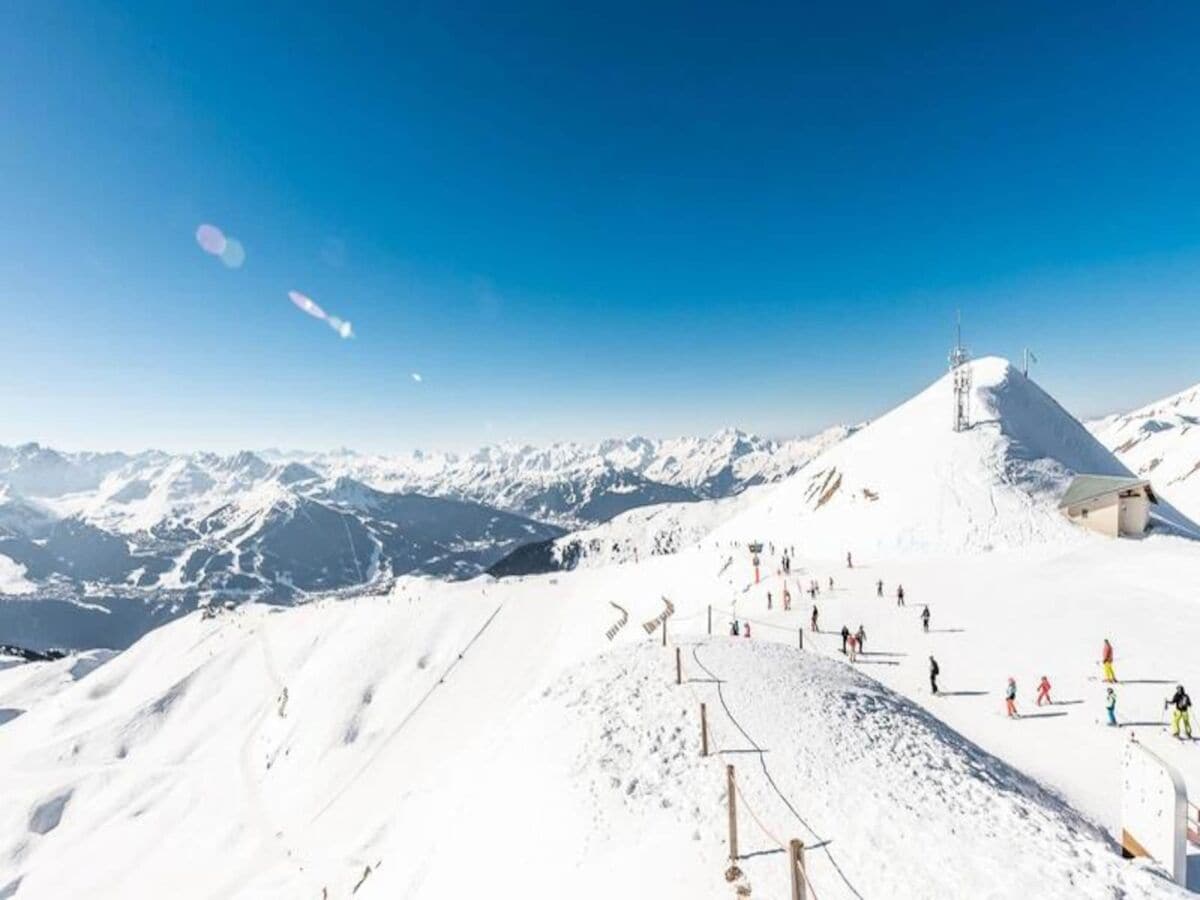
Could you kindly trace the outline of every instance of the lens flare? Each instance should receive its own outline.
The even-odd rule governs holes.
[[[312,299],[297,291],[293,290],[288,292],[289,298],[298,309],[316,318],[323,320],[327,318],[325,312]]]
[[[196,240],[201,249],[212,255],[220,256],[226,251],[227,239],[219,228],[210,224],[201,224],[197,229],[195,235]]]
[[[241,243],[237,240],[233,238],[226,238],[224,248],[218,257],[224,265],[229,268],[236,269],[241,267],[245,260],[245,251]]]
[[[288,297],[297,308],[316,319],[323,321],[343,339],[348,339],[354,336],[353,329],[350,322],[328,314],[312,299],[297,291],[293,290],[288,292]]]

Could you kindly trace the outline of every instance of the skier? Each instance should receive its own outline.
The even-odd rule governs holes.
[[[1104,681],[1108,683],[1116,683],[1116,679],[1113,664],[1113,649],[1110,641],[1106,638],[1103,643],[1102,650],[1102,664]]]
[[[1177,738],[1182,738],[1181,729],[1182,725],[1188,739],[1192,739],[1192,730],[1190,722],[1190,698],[1182,685],[1178,685],[1174,695],[1164,702],[1164,707],[1169,705],[1174,707],[1172,715],[1172,735]]]
[[[897,606],[905,606],[905,599],[904,590],[901,584],[897,589]]]
[[[1118,724],[1115,717],[1116,699],[1115,691],[1112,687],[1108,687],[1106,691],[1105,706],[1107,717],[1107,725],[1114,727]]]
[[[1051,686],[1047,676],[1043,675],[1038,686],[1036,705],[1041,706],[1045,703],[1053,706],[1053,702],[1050,696]]]
[[[849,661],[852,663],[856,662],[858,647],[858,641],[856,635],[851,634],[848,639],[848,643],[849,653],[848,651]]]
[[[935,658],[931,654],[930,658],[930,667],[929,674],[932,693],[938,695],[938,686],[937,682],[940,672],[940,668]]]
[[[843,625],[841,632],[842,644],[842,653],[846,655],[847,649],[847,641],[850,636],[850,632],[847,626]]]
[[[834,580],[832,576],[829,579],[829,589],[830,591],[834,590]]]
[[[783,607],[785,611],[790,611],[791,603],[791,596],[786,587],[784,587],[783,592]]]
[[[739,636],[740,632],[740,628],[738,620],[734,619],[731,623],[731,628],[730,632],[731,636]]]
[[[865,630],[861,622],[855,635],[857,642],[859,652],[865,653],[865,638],[866,640]]]
[[[1016,706],[1016,686],[1014,678],[1010,677],[1006,688],[1005,697],[1006,708],[1008,717],[1013,718],[1018,717]]]
[[[924,607],[920,617],[922,622],[923,630],[925,633],[929,633],[930,611],[927,603]]]
[[[853,569],[852,556],[850,552],[847,552],[846,556],[847,568]]]
[[[749,620],[744,624],[743,636],[748,639],[751,638],[751,624]]]
[[[770,590],[767,593],[767,609],[769,612],[772,608],[772,596]]]
[[[884,593],[883,588],[883,582],[881,578],[877,582],[877,597],[882,598]]]
[[[815,633],[819,632],[818,622],[819,612],[818,607],[814,604],[812,608],[810,623],[811,621],[811,630]]]

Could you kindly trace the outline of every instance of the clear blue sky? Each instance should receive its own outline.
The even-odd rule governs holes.
[[[758,5],[538,4],[503,13],[469,3],[423,4],[113,3],[16,0],[0,5],[0,442],[35,440],[71,448],[465,447],[493,440],[705,433],[730,423],[775,436],[876,415],[941,373],[959,307],[972,351],[1017,357],[1027,343],[1040,355],[1039,380],[1079,416],[1132,406],[1200,380],[1200,52],[1200,15],[1183,4],[864,4],[837,10]],[[230,270],[199,250],[193,235],[200,223],[213,222],[245,244],[245,266]],[[294,288],[355,325],[347,341],[287,301]]]

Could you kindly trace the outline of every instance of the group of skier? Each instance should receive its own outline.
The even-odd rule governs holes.
[[[1103,681],[1106,685],[1104,704],[1106,725],[1117,728],[1117,694],[1114,686],[1119,683],[1115,672],[1113,644],[1105,637],[1101,648],[1100,659]],[[1164,710],[1171,709],[1171,734],[1178,738],[1193,738],[1190,716],[1191,700],[1183,685],[1178,685],[1174,693],[1164,701]],[[842,639],[841,651],[852,664],[865,649],[866,631],[861,623],[855,631],[843,624],[840,634]],[[1006,716],[1019,719],[1016,678],[1009,676],[1004,691]],[[1036,685],[1035,706],[1053,705],[1052,686],[1048,676],[1043,674]],[[819,633],[819,610],[815,601],[821,590],[819,580],[810,579],[806,589],[813,602],[810,619],[811,632]],[[940,666],[935,657],[929,656],[929,675],[931,692],[936,696],[939,692]],[[731,625],[731,634],[748,638],[752,635],[750,621],[741,624],[735,619]],[[787,548],[782,548],[781,575],[791,574],[793,547],[790,555]],[[929,633],[931,616],[929,606],[925,603],[919,616],[923,632]],[[898,608],[906,605],[903,585],[897,585],[895,596]],[[791,596],[785,584],[782,594],[784,611],[791,611]],[[884,597],[884,581],[876,579],[876,596]],[[846,552],[846,568],[854,569],[852,552]],[[767,592],[767,609],[773,609],[773,594]],[[829,591],[835,589],[832,575],[828,582]]]

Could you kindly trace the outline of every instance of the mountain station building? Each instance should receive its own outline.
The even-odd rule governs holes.
[[[1151,505],[1159,503],[1149,481],[1135,478],[1093,475],[1078,475],[1072,481],[1058,505],[1071,521],[1097,532],[1113,537],[1126,536],[1138,536],[1144,534],[1149,523]]]

